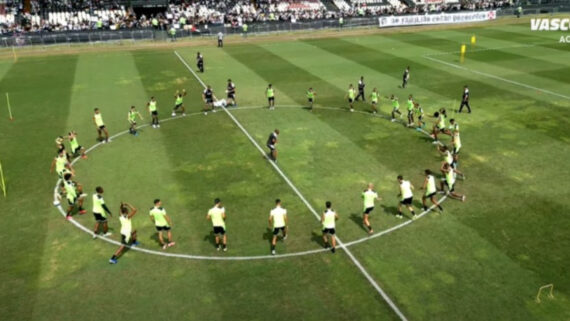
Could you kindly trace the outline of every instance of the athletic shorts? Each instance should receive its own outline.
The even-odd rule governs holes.
[[[285,227],[275,227],[273,230],[273,235],[276,235],[280,232],[278,231],[283,231],[281,232],[285,233]]]
[[[129,245],[130,241],[131,241],[131,237],[130,236],[126,236],[122,234],[121,235],[121,243],[124,245]]]
[[[353,103],[353,99],[349,98],[348,101],[349,103]]]
[[[175,110],[181,107],[182,107],[183,104],[182,103],[180,104],[176,104],[174,108]]]
[[[213,98],[206,98],[206,103],[208,104],[212,104],[213,102]]]
[[[418,120],[421,121],[423,120],[423,115],[419,115],[421,116],[418,116]]]
[[[137,122],[136,124],[136,121],[129,121],[130,124],[134,126],[136,126]]]
[[[460,146],[459,148],[455,147],[453,149],[453,153],[454,155],[458,155],[459,154]]]
[[[275,98],[276,97],[268,97],[268,101],[270,102],[274,102]]]
[[[67,198],[68,204],[71,206],[75,205],[76,201],[77,201],[78,197],[76,197],[72,199]]]
[[[413,117],[414,116],[414,112],[409,110],[408,111],[408,117]]]
[[[232,99],[235,100],[235,93],[228,93],[227,96],[228,99]]]
[[[158,112],[156,110],[151,112],[152,116],[158,116]]]
[[[400,201],[401,204],[406,205],[411,205],[412,203],[413,197],[409,197],[409,198],[404,199]]]
[[[444,133],[446,129],[444,128],[446,127],[440,128],[441,127],[436,127],[436,131],[439,132]]]
[[[76,154],[80,154],[79,153],[83,147],[80,145],[73,151],[73,154],[78,155]]]
[[[94,217],[96,222],[100,223],[104,223],[107,222],[107,218],[102,215],[103,214],[97,213],[93,213]]]
[[[224,235],[225,233],[226,232],[224,227],[220,226],[214,226],[213,229],[214,234],[219,234]]]
[[[426,198],[430,198],[434,196],[436,196],[434,195],[438,192],[432,192],[434,193],[426,194],[425,196]]]
[[[269,144],[267,144],[267,147],[272,151],[276,150],[275,149],[275,145]]]
[[[371,103],[375,105],[379,102],[378,101],[372,100]]]
[[[312,103],[313,101],[313,99],[312,98],[308,98],[308,102]]]
[[[374,208],[375,207],[367,207],[369,208],[365,208],[363,214],[370,214]]]
[[[326,234],[335,235],[335,228],[323,228],[322,232],[324,233],[322,234]]]
[[[444,182],[444,185],[448,187],[449,192],[454,192],[454,184],[450,187],[447,182],[446,180],[442,181]]]
[[[161,231],[168,231],[172,228],[169,226],[155,226],[156,230],[160,232]]]
[[[102,130],[105,129],[105,125],[102,125],[98,127],[100,129],[98,130]]]

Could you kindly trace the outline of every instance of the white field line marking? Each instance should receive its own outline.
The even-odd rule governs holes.
[[[130,248],[136,251],[154,255],[169,257],[198,260],[217,260],[222,261],[249,260],[268,259],[294,257],[320,253],[328,250],[322,248],[300,252],[272,255],[244,256],[205,256],[175,253],[170,253],[151,250],[146,249],[139,246]],[[346,247],[361,243],[371,239],[385,235],[414,222],[409,220],[400,224],[366,237],[345,243]],[[91,235],[93,235],[92,231],[72,218],[70,222],[78,228]],[[262,109],[267,108],[262,106],[246,106],[233,109],[235,110],[247,110]],[[201,114],[202,112],[188,114],[187,116],[177,116],[159,121],[164,122],[185,117],[195,116]],[[58,196],[58,186],[62,180],[58,180],[54,189],[54,203],[60,203]],[[324,107],[314,106],[315,109],[320,109],[338,111],[346,111],[346,109],[335,107]],[[115,245],[122,245],[119,242],[104,236],[98,236],[98,238]],[[110,137],[111,141],[129,132],[125,130]],[[97,143],[86,150],[86,154],[101,146],[103,143]],[[304,108],[301,106],[289,105],[279,106],[279,108],[284,108],[295,109]],[[356,110],[355,112],[375,117],[378,117],[389,118],[381,115],[376,115],[361,111]],[[418,215],[418,219],[431,211],[436,206],[432,206]],[[56,206],[61,214],[65,217],[66,213],[61,204]],[[149,124],[143,124],[137,128],[149,127]],[[444,196],[439,201],[440,204],[448,197]],[[71,162],[74,164],[81,159],[77,158]]]
[[[383,290],[371,276],[363,266],[356,258],[348,248],[346,248],[344,244],[337,235],[337,240],[341,248],[343,248],[345,252],[369,282],[388,304],[401,320],[406,321],[408,320],[387,294]],[[319,222],[320,220],[320,216],[292,182],[273,161],[268,161],[272,166],[303,202]],[[224,111],[242,131],[263,156],[266,155],[264,151],[248,132],[226,107],[222,107]],[[196,73],[192,70],[181,56],[175,51],[174,53],[201,84],[205,87],[203,82]]]
[[[549,90],[543,89],[522,83],[507,79],[494,75],[474,70],[458,65],[428,56],[422,56],[426,59],[458,69],[474,73],[483,76],[497,80],[505,82],[518,86],[538,91],[565,99],[570,100],[570,96],[563,95]]]
[[[507,49],[523,48],[534,47],[543,44],[549,44],[547,43],[534,43],[536,44],[519,45],[505,46],[501,47],[487,48],[469,49],[468,52],[480,52],[491,51]],[[426,54],[425,53],[424,57],[431,56],[437,56],[453,54],[460,54],[460,50],[455,51],[441,52]]]

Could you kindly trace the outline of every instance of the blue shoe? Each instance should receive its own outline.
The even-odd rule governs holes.
[[[136,246],[140,245],[140,242],[136,241],[131,244],[132,247],[136,247]]]
[[[111,264],[117,264],[117,260],[115,259],[110,259],[109,262]]]

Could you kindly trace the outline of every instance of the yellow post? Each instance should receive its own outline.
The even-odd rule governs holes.
[[[466,45],[464,44],[461,45],[460,54],[460,62],[463,63],[464,61],[466,50]]]
[[[9,117],[10,121],[13,121],[12,111],[11,110],[11,106],[9,98],[9,94],[7,91],[6,95],[8,111],[9,111]]]
[[[1,161],[0,163],[0,177],[2,185],[2,188],[3,192],[5,198],[6,196],[6,189],[4,177],[2,167]]]
[[[471,37],[471,45],[474,46],[475,46],[476,42],[476,37],[477,36],[473,35]]]
[[[14,56],[14,62],[17,62],[17,56],[16,51],[14,46],[12,46],[13,58]]]

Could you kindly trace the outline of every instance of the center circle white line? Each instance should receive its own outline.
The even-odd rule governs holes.
[[[330,250],[322,248],[298,252],[272,255],[242,256],[211,256],[164,252],[143,248],[139,246],[126,246],[132,250],[154,255],[197,260],[232,261],[258,260],[263,259],[271,259],[292,257],[310,255],[329,251]],[[357,244],[388,234],[414,222],[413,220],[408,220],[390,228],[359,239],[348,242],[344,244],[347,247]],[[54,190],[54,204],[61,214],[65,217],[66,213],[61,204],[59,198],[58,187],[61,183],[61,179],[57,180]],[[93,236],[92,231],[74,219],[72,218],[68,221],[76,227]],[[201,115],[203,112],[189,113],[185,116],[177,116],[160,120],[160,123],[193,116]],[[267,106],[245,106],[243,107],[230,107],[230,109],[235,111],[244,110],[265,109]],[[341,111],[347,111],[347,109],[338,107],[316,106],[312,108],[317,109]],[[115,245],[120,246],[123,245],[119,242],[104,236],[98,236],[98,238]],[[416,216],[418,219],[426,215],[435,208],[435,204],[430,207]],[[296,105],[278,105],[275,109],[284,108],[305,108],[307,107]],[[355,110],[356,113],[364,114],[374,117],[388,118],[386,116]],[[89,148],[85,152],[86,154],[90,152],[103,144],[100,141]],[[125,130],[110,137],[110,141],[129,132]],[[79,157],[74,159],[71,163],[73,165],[81,159]],[[439,201],[440,204],[446,200],[447,196],[443,196]],[[137,128],[149,127],[149,124],[143,124]],[[426,131],[422,130],[423,134],[430,135]]]

